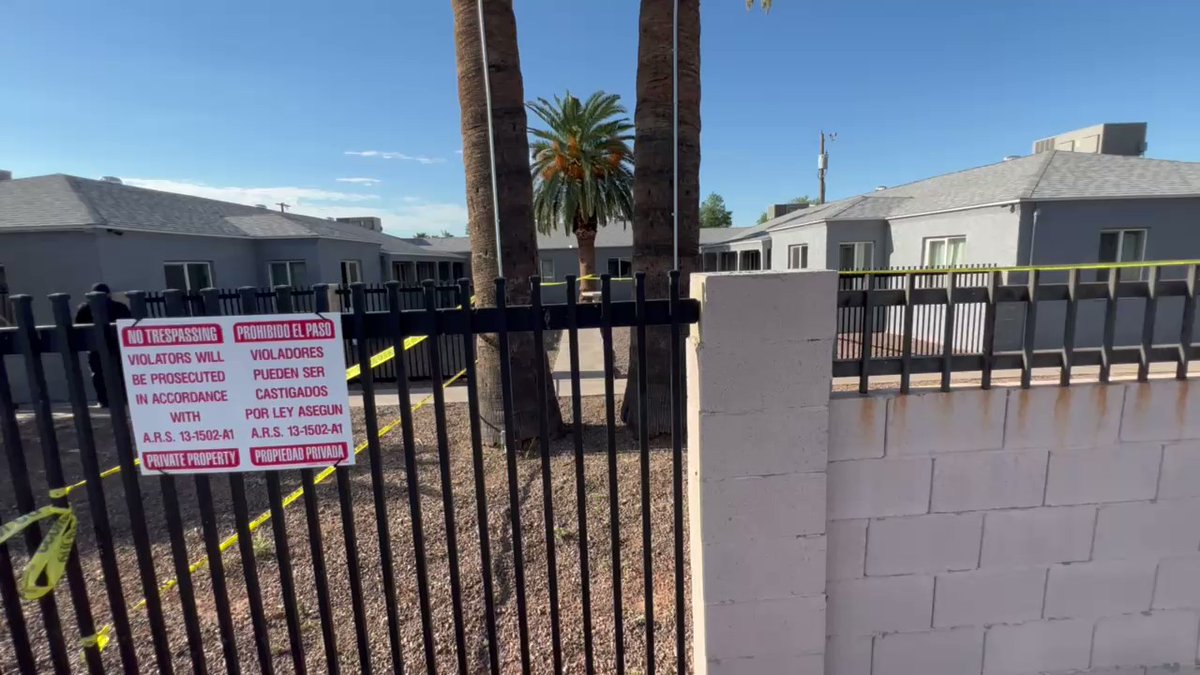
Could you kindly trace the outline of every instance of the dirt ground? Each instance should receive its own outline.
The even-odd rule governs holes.
[[[394,560],[399,626],[405,670],[425,673],[412,529],[400,429],[383,438],[380,448],[385,514],[375,509],[368,451],[358,456],[358,466],[347,468],[372,667],[381,672],[392,671],[378,525],[387,522]],[[614,672],[615,651],[607,436],[602,396],[583,400],[583,440],[592,632],[596,672]],[[475,480],[465,405],[447,406],[448,478],[453,499],[468,673],[486,673],[488,666]],[[445,517],[434,409],[429,405],[415,414],[414,429],[437,670],[451,673],[457,668]],[[550,467],[563,659],[566,672],[584,672],[583,612],[573,436],[569,431],[551,442]],[[616,448],[624,639],[629,674],[645,672],[646,609],[644,603],[639,456],[636,441],[618,422]],[[551,672],[551,624],[540,456],[516,457],[532,672]],[[485,448],[482,455],[501,671],[520,672],[517,606],[506,462],[503,451]],[[650,469],[655,653],[659,673],[676,672],[675,651],[672,467],[669,437],[651,442]],[[328,571],[338,655],[343,672],[360,671],[338,482],[332,478],[317,488],[324,559]],[[286,523],[305,658],[312,673],[327,670],[303,500],[286,510]],[[276,672],[293,671],[275,543],[269,522],[254,537],[254,554]],[[102,482],[126,602],[131,606],[143,597],[121,477],[112,477]],[[223,557],[242,672],[259,672],[242,556],[235,545]],[[110,610],[85,489],[70,496],[81,523],[77,546],[96,624],[108,624]],[[159,478],[137,478],[159,585],[174,577]],[[225,672],[209,568],[192,575],[209,672]],[[178,590],[163,594],[164,613],[176,672],[192,670]],[[189,557],[200,560],[204,551],[193,478],[176,478]],[[70,415],[55,419],[57,438],[68,478],[81,478],[80,452]],[[142,672],[157,672],[146,609],[132,610],[132,631]],[[36,495],[45,495],[40,446],[32,418],[22,418],[22,436]],[[81,672],[71,595],[64,580],[55,594],[71,658]],[[214,512],[222,537],[235,531],[227,477],[213,476]],[[44,629],[35,603],[23,604],[41,670],[51,671]],[[93,424],[102,467],[116,464],[109,420],[98,415]],[[266,487],[262,474],[244,474],[252,517],[267,509]],[[0,521],[17,515],[7,471],[0,481]],[[0,643],[0,673],[17,672],[7,629]],[[108,671],[121,671],[116,639],[102,654]],[[383,399],[378,412],[381,425],[399,417],[392,401]],[[281,473],[285,494],[301,484],[297,472]],[[11,546],[18,566],[26,560],[20,543]],[[360,410],[354,419],[359,439],[365,431]],[[570,399],[561,400],[564,420],[571,419]],[[685,595],[689,591],[685,554]]]

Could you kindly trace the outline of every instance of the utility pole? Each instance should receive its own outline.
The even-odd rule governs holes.
[[[285,213],[287,209],[291,206],[283,202],[276,203],[276,205],[280,207],[280,211],[281,213]]]
[[[826,142],[827,136],[823,129],[820,133],[820,140],[818,162],[819,195],[818,204],[825,204],[826,182],[825,178],[828,166],[828,154],[826,151]],[[827,135],[830,143],[837,140],[837,133],[831,133]]]

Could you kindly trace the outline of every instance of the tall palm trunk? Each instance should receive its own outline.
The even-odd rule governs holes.
[[[641,0],[640,12],[634,148],[636,159],[633,202],[633,270],[647,272],[647,298],[666,298],[668,291],[667,273],[673,266],[673,174],[672,0]],[[686,297],[688,274],[696,270],[699,258],[700,80],[700,0],[679,0],[679,258],[682,292]],[[647,328],[647,427],[651,436],[671,431],[670,350],[669,327]],[[626,423],[638,429],[638,346],[635,330],[630,346],[630,365],[623,410]]]
[[[580,276],[585,279],[580,281],[580,292],[593,291],[598,285],[595,279],[586,279],[586,277],[597,275],[595,242],[598,232],[598,224],[595,219],[588,219],[577,216],[577,222],[575,226],[575,233],[577,241]]]
[[[530,304],[530,278],[537,274],[537,240],[532,211],[532,192],[524,94],[512,0],[489,0],[483,4],[489,58],[495,138],[496,171],[504,276],[507,280],[506,300],[510,306]],[[453,0],[456,54],[467,199],[472,274],[478,307],[494,306],[497,263],[489,153],[488,122],[476,0]],[[547,363],[546,353],[536,353],[531,334],[511,333],[510,340],[515,439],[522,440],[536,438],[540,411],[537,398],[536,367]],[[503,441],[503,407],[499,365],[501,356],[495,335],[480,336],[477,348],[478,387],[485,442],[496,446]],[[545,378],[552,430],[561,426],[561,416],[550,378]]]

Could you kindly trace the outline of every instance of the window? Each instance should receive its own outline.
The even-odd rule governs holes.
[[[718,254],[714,252],[705,252],[703,255],[703,270],[706,272],[717,271],[718,267]]]
[[[788,269],[808,269],[808,244],[788,245]]]
[[[719,253],[718,271],[733,271],[737,269],[737,256],[736,252],[724,251]]]
[[[540,275],[543,280],[547,281],[554,280],[555,276],[555,267],[553,259],[540,259]]]
[[[360,260],[343,260],[341,263],[341,281],[342,285],[347,285],[360,282],[362,281]]]
[[[608,258],[607,263],[608,274],[615,278],[622,277],[629,277],[632,273],[632,266],[630,260],[622,258]]]
[[[922,261],[923,267],[943,269],[955,267],[963,263],[966,236],[948,236],[942,237],[928,238],[924,240],[924,248]]]
[[[438,269],[438,274],[437,279],[440,281],[449,281],[451,277],[451,266],[449,261],[439,261],[437,265]]]
[[[452,266],[453,268],[453,279],[457,281],[466,277],[465,271],[465,267],[464,263],[458,262],[454,262]]]
[[[1145,253],[1147,234],[1147,229],[1128,229],[1122,230],[1102,231],[1100,237],[1099,262],[1110,262],[1121,263],[1140,262],[1145,259]],[[1142,269],[1138,268],[1122,269],[1119,276],[1119,280],[1136,280],[1142,278]],[[1108,270],[1098,270],[1097,275],[1097,281],[1106,281],[1108,277]]]
[[[274,261],[269,263],[269,279],[271,287],[280,286],[303,287],[308,285],[305,261]]]
[[[415,281],[422,282],[425,280],[432,280],[436,278],[437,272],[437,266],[436,262],[429,261],[425,262],[417,262],[417,277]]]
[[[839,244],[839,270],[863,270],[874,269],[874,242],[868,241],[864,242],[851,242]]]
[[[11,325],[13,322],[10,307],[10,303],[8,302],[9,288],[7,284],[6,274],[4,266],[0,266],[0,326]]]
[[[415,266],[413,262],[393,262],[393,279],[397,281],[411,283],[416,281]]]
[[[213,278],[210,262],[190,262],[169,262],[164,264],[166,288],[194,292],[207,288],[213,287]]]
[[[745,271],[752,271],[761,269],[761,255],[759,251],[741,251],[739,261],[739,269]]]

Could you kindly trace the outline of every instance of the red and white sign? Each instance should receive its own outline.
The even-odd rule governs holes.
[[[117,322],[124,378],[142,474],[215,473],[351,465],[355,460],[340,320],[302,315],[270,315],[122,320]]]

